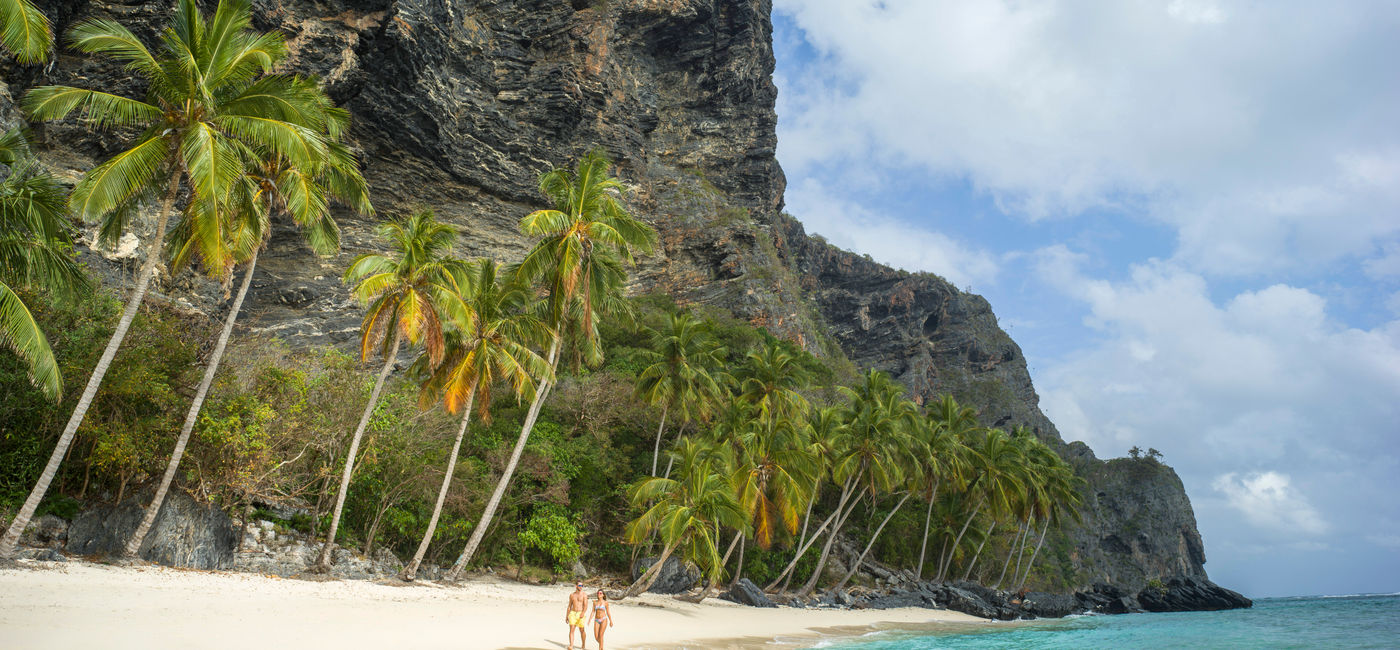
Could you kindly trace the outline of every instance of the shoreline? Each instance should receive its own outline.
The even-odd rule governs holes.
[[[74,560],[64,563],[22,561],[18,569],[0,569],[0,639],[6,647],[203,648],[215,650],[311,644],[315,647],[358,648],[565,648],[568,631],[562,620],[569,585],[535,586],[484,576],[452,588],[425,581],[410,585],[350,580],[310,581],[247,573],[179,569],[152,565],[121,567]],[[605,637],[607,649],[804,647],[824,639],[857,637],[882,629],[905,629],[947,624],[971,629],[1000,624],[953,611],[921,609],[851,610],[748,607],[713,598],[697,605],[654,593],[612,604],[617,625]]]

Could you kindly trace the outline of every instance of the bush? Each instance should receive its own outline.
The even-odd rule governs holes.
[[[518,539],[524,550],[534,549],[542,552],[552,560],[554,569],[558,572],[566,572],[580,556],[579,532],[576,526],[577,514],[572,519],[556,506],[545,506],[538,509],[530,519],[525,529],[518,534]]]

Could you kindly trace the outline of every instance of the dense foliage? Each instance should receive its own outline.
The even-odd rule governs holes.
[[[411,581],[420,561],[451,567],[542,565],[551,575],[583,565],[621,574],[642,554],[676,555],[699,566],[712,588],[742,575],[801,595],[859,580],[860,563],[874,560],[939,580],[976,577],[997,586],[1058,585],[1074,580],[1059,525],[1076,512],[1081,482],[1067,464],[1028,431],[990,429],[950,396],[922,408],[882,371],[855,372],[837,350],[819,356],[712,308],[676,305],[664,296],[624,297],[630,265],[657,242],[652,227],[627,213],[623,185],[599,151],[540,177],[545,208],[522,216],[521,233],[536,243],[515,266],[453,257],[457,232],[425,210],[380,225],[386,252],[361,255],[344,274],[365,313],[357,356],[330,349],[291,351],[275,340],[238,339],[223,367],[219,362],[273,209],[290,213],[319,249],[333,249],[335,229],[324,208],[331,195],[368,212],[354,162],[336,142],[347,118],[307,79],[265,74],[285,52],[280,38],[249,30],[247,2],[223,0],[211,18],[183,0],[160,57],[188,56],[191,65],[160,64],[133,35],[111,21],[89,21],[73,31],[79,50],[116,56],[157,81],[148,100],[167,106],[214,102],[188,115],[100,92],[40,87],[25,100],[33,117],[54,120],[80,109],[97,125],[154,125],[134,148],[85,175],[69,204],[82,216],[103,219],[107,238],[125,229],[129,204],[168,182],[149,259],[119,321],[117,299],[99,293],[80,301],[52,300],[52,285],[23,289],[66,382],[92,376],[66,426],[71,397],[56,408],[29,382],[33,360],[0,355],[0,507],[21,527],[45,491],[44,509],[71,514],[81,500],[114,500],[159,481],[148,525],[170,478],[244,522],[260,517],[327,540],[316,567],[328,569],[337,543],[368,554],[383,548],[408,561],[401,577]],[[162,252],[179,262],[195,256],[216,276],[243,262],[249,269],[223,332],[205,359],[210,324],[160,305],[137,311]],[[171,251],[159,245],[172,205],[183,196]],[[401,348],[419,355],[407,372],[393,374]],[[657,577],[658,561],[628,591],[637,594]],[[284,98],[279,109],[248,98],[260,92]],[[115,329],[105,357],[95,344]],[[200,360],[208,367],[203,383],[193,376]],[[375,375],[361,367],[374,356],[380,363]]]

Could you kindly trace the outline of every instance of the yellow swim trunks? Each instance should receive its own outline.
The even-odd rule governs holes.
[[[571,611],[567,616],[568,625],[575,627],[582,628],[584,627],[584,613]]]

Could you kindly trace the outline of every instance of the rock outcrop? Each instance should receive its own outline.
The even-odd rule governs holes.
[[[139,555],[143,559],[169,566],[215,569],[231,568],[238,533],[223,510],[208,504],[200,504],[183,491],[170,491]],[[117,504],[95,506],[77,514],[67,528],[66,551],[71,554],[93,556],[119,556],[144,515],[143,505],[150,502],[150,494],[125,499]]]
[[[946,391],[981,409],[983,422],[999,427],[1027,426],[1072,458],[1088,481],[1085,525],[1068,535],[1063,582],[1080,587],[1102,580],[1137,590],[1153,575],[1204,576],[1204,554],[1185,492],[1167,467],[1140,484],[1131,466],[1098,461],[1084,444],[1065,445],[1041,411],[1020,349],[1000,327],[988,302],[935,276],[901,272],[807,236],[799,222],[782,213],[785,179],[776,159],[771,0],[317,0],[253,0],[256,28],[280,30],[287,37],[290,71],[319,75],[333,98],[352,112],[351,144],[360,155],[381,215],[427,204],[464,233],[462,254],[518,258],[526,244],[515,231],[518,217],[537,206],[537,174],[601,146],[616,160],[634,211],[659,229],[663,247],[637,270],[634,292],[665,291],[681,302],[713,304],[823,355],[889,371],[922,402]],[[373,220],[341,213],[344,251],[334,259],[315,260],[288,223],[275,223],[273,245],[262,257],[241,321],[243,330],[274,335],[295,346],[352,341],[360,318],[339,278],[350,258],[378,245],[372,235]],[[65,50],[51,68],[0,62],[0,120],[14,120],[14,98],[40,83],[72,83],[129,95],[139,95],[142,87],[118,66]],[[46,164],[71,179],[120,146],[124,137],[71,122],[33,126]],[[152,42],[173,4],[168,0],[64,0],[44,5],[59,33],[85,17],[113,18]],[[227,306],[214,284],[187,274],[155,289],[160,298],[215,316]],[[142,255],[140,227],[120,253],[84,253],[84,261],[118,284],[130,278]]]
[[[696,566],[673,556],[668,558],[665,564],[661,568],[652,585],[648,588],[648,592],[662,594],[679,594],[689,590],[700,582],[701,574]],[[656,562],[657,557],[639,559],[633,566],[631,580],[635,582]]]

